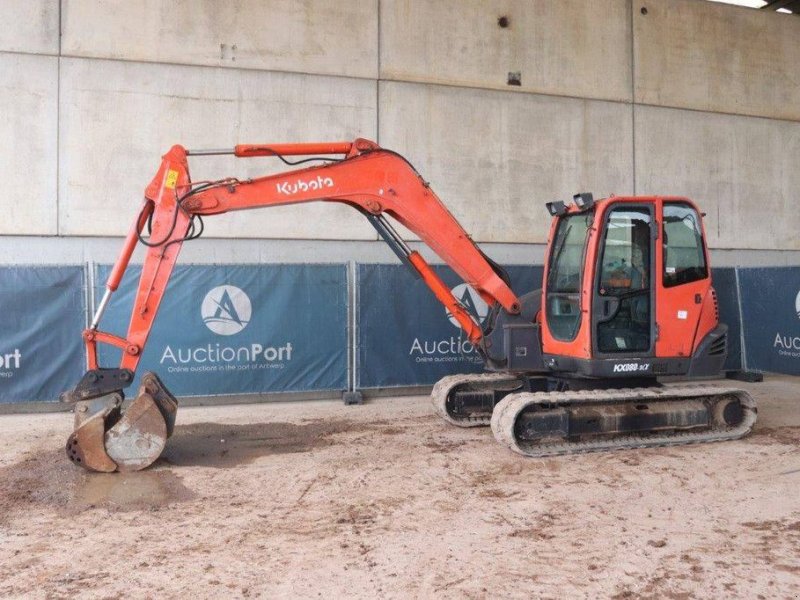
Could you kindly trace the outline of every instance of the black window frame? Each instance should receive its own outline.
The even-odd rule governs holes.
[[[568,343],[574,341],[577,337],[581,327],[583,303],[583,280],[585,275],[587,250],[590,234],[593,228],[596,215],[595,208],[577,213],[569,213],[560,217],[554,236],[548,259],[546,286],[544,302],[544,312],[550,333],[555,340]],[[582,246],[577,291],[555,291],[551,289],[553,267],[557,254],[564,249],[556,245],[561,229],[567,226],[568,220],[580,217],[586,219],[587,223]],[[578,295],[577,306],[577,317],[570,337],[562,337],[550,324],[550,305],[549,301],[551,294],[567,295]]]
[[[592,323],[592,349],[594,358],[612,358],[619,359],[649,357],[654,355],[657,340],[656,321],[656,311],[657,289],[656,278],[654,274],[657,270],[655,233],[656,231],[657,207],[654,203],[646,202],[614,202],[607,207],[602,222],[602,234],[599,239],[597,249],[597,267],[594,273]],[[649,216],[650,236],[650,242],[648,268],[648,285],[646,289],[648,294],[650,323],[649,346],[646,350],[639,350],[633,351],[620,349],[613,351],[605,351],[600,349],[598,326],[602,323],[601,316],[601,303],[606,300],[619,298],[620,296],[601,294],[601,282],[609,229],[609,224],[613,215],[616,210],[629,211],[641,211]]]
[[[704,280],[710,278],[710,271],[706,249],[706,244],[702,224],[702,217],[696,208],[686,201],[663,201],[662,206],[661,224],[662,246],[662,265],[661,274],[663,287],[668,289]],[[667,207],[680,207],[692,212],[695,218],[696,230],[697,254],[702,260],[702,265],[692,267],[682,270],[680,274],[686,274],[679,278],[679,273],[668,273],[667,256],[668,252],[669,236],[667,229],[666,211]]]

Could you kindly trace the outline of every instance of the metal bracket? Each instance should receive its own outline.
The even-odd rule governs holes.
[[[71,403],[95,398],[120,391],[132,383],[134,376],[133,372],[128,369],[106,368],[88,370],[73,390],[62,393],[60,399],[63,402]]]
[[[363,394],[359,391],[346,391],[342,393],[342,398],[345,405],[358,405],[363,404]]]

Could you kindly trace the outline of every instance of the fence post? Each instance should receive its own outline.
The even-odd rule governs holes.
[[[355,262],[351,260],[347,264],[347,341],[348,351],[347,362],[348,366],[347,389],[343,394],[343,400],[346,405],[363,404],[363,394],[357,389],[358,347],[358,294],[357,267]]]

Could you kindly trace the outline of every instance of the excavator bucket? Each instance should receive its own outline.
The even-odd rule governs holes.
[[[89,401],[78,402],[75,407],[75,429],[67,440],[66,451],[68,458],[74,463],[91,471],[112,472],[118,467],[105,451],[104,438],[106,429],[119,420],[121,413],[120,408],[122,401],[122,395],[114,393]]]
[[[96,399],[76,402],[75,411],[75,429],[67,441],[66,451],[68,458],[76,464],[92,471],[104,472],[141,470],[152,464],[161,454],[174,428],[177,409],[177,402],[154,373],[146,373],[143,377],[137,396],[123,413],[121,393],[108,394]]]

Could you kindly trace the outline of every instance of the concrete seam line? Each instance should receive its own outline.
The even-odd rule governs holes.
[[[635,30],[633,22],[634,18],[633,13],[633,0],[629,0],[629,8],[628,13],[629,19],[630,41],[630,65],[631,87],[631,123],[632,127],[631,131],[632,151],[632,174],[633,196],[637,193],[636,143],[636,111],[635,94],[636,80],[635,57],[635,42],[634,40]]]
[[[373,76],[357,75],[346,75],[334,73],[279,69],[269,69],[241,66],[234,67],[210,64],[203,64],[183,62],[168,62],[161,60],[152,60],[73,54],[66,53],[59,55],[64,58],[87,61],[102,61],[140,65],[155,65],[184,68],[209,69],[238,72],[272,73],[279,74],[324,77],[362,81],[374,81]],[[41,55],[42,53],[0,51],[0,54],[32,54]]]

